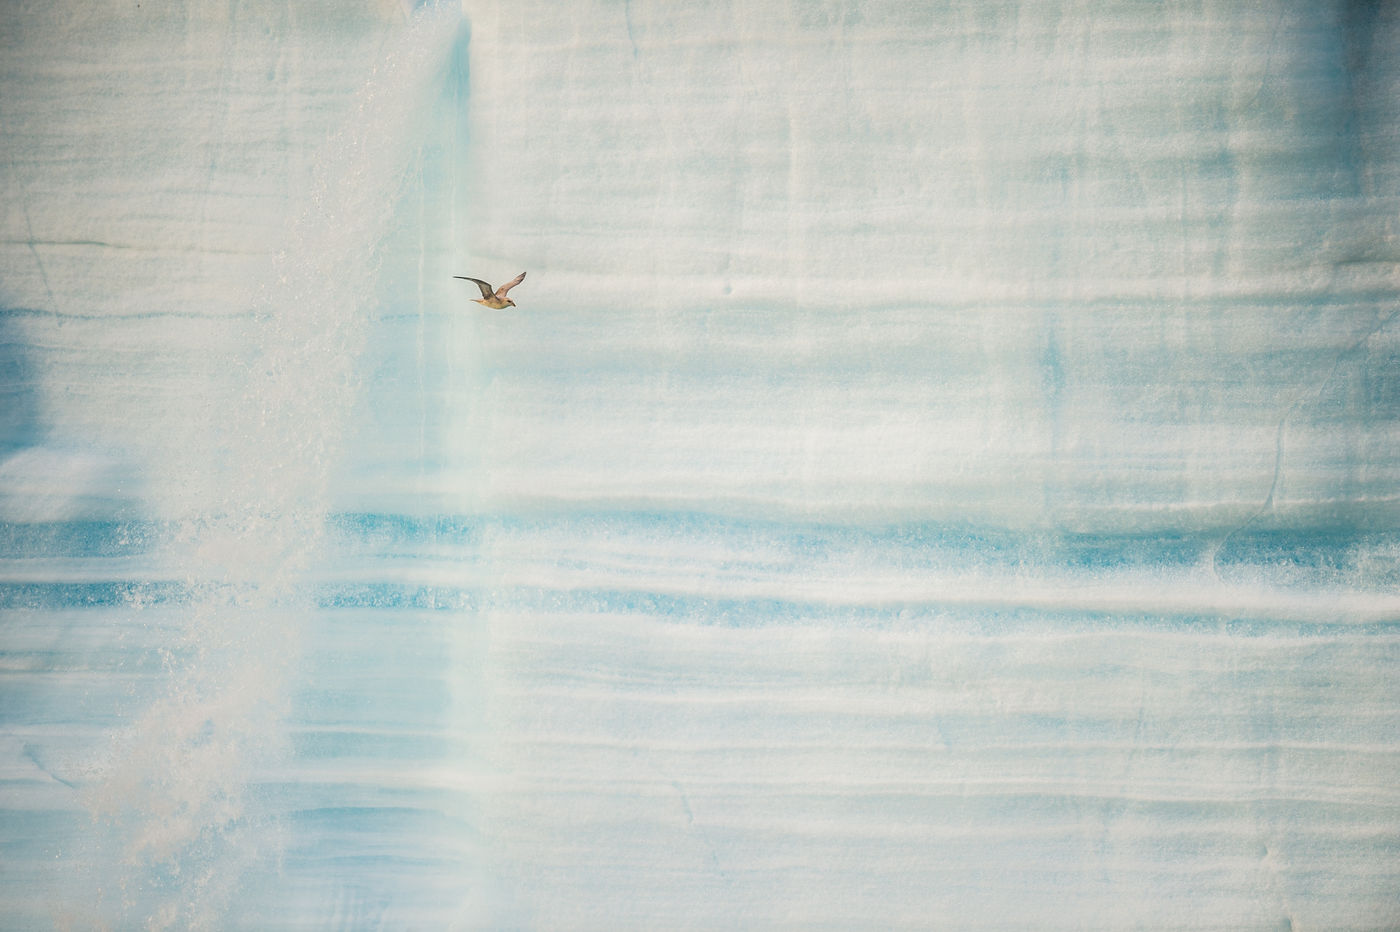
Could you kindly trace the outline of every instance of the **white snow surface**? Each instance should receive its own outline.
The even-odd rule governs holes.
[[[1400,923],[1400,255],[1400,14],[1388,3],[756,0],[694,4],[649,0],[466,0],[462,3],[108,0],[0,8],[0,925],[13,928],[952,929],[1380,929]],[[526,270],[513,310],[480,309],[464,274],[500,283]]]

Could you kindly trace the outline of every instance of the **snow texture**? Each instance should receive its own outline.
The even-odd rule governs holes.
[[[1385,2],[717,0],[469,0],[456,4],[274,0],[98,2],[0,5],[0,924],[7,928],[920,929],[1380,929],[1400,920],[1400,10]],[[464,274],[500,283],[526,270],[513,310],[481,309]]]

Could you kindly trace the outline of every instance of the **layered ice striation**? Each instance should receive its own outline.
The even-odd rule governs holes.
[[[17,928],[1380,928],[1398,921],[1400,637],[1400,16],[1386,3],[651,2],[163,3],[12,5],[0,13],[0,608],[1,918]],[[458,274],[501,282],[528,269],[513,311],[485,311]]]

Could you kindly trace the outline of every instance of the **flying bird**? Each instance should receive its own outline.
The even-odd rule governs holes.
[[[508,291],[522,282],[527,273],[522,272],[515,278],[494,291],[489,283],[481,280],[464,276],[454,276],[454,278],[473,282],[478,286],[483,298],[472,300],[487,307],[495,309],[503,309],[507,307],[516,307],[515,302],[506,297]]]

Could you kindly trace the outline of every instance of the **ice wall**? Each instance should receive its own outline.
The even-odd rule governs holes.
[[[1397,17],[1385,3],[552,3],[518,0],[448,9],[268,3],[12,6],[0,13],[0,223],[1,786],[0,918],[13,927],[288,928],[1375,928],[1394,924],[1400,803],[1396,790],[1400,336],[1397,297]],[[509,315],[479,310],[456,273],[501,280],[528,269]]]

